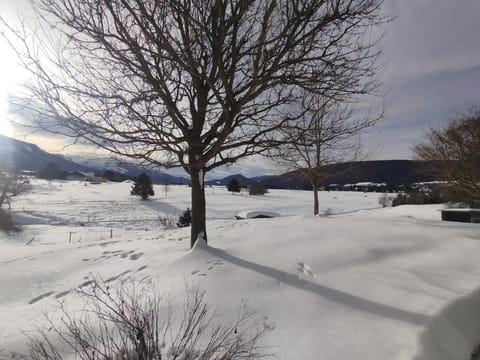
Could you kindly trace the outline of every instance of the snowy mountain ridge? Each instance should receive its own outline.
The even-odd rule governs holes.
[[[189,175],[180,167],[172,169],[146,169],[128,159],[121,159],[114,156],[99,156],[94,154],[65,156],[61,154],[51,154],[40,149],[37,145],[2,136],[0,136],[0,168],[13,168],[17,170],[29,170],[40,171],[49,164],[54,163],[62,170],[67,171],[77,170],[97,173],[102,176],[106,170],[113,171],[126,177],[136,177],[145,170],[155,182],[174,184],[190,184]],[[375,183],[393,185],[409,184],[423,182],[429,182],[442,179],[436,179],[428,172],[429,164],[421,161],[403,160],[377,160],[328,165],[322,168],[323,172],[333,174],[320,185],[325,186],[333,184]],[[232,178],[236,178],[247,184],[262,181],[269,188],[310,189],[310,182],[297,171],[275,175],[271,175],[274,171],[266,165],[253,159],[248,163],[241,161],[236,165],[224,166],[213,169],[206,174],[206,185],[226,185]]]

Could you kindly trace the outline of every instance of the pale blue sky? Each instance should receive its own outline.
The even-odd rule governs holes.
[[[385,11],[398,17],[390,25],[382,44],[383,58],[387,61],[383,75],[384,86],[388,97],[385,118],[372,133],[373,141],[379,142],[379,150],[375,156],[382,159],[411,158],[411,149],[421,138],[423,132],[431,126],[439,126],[457,113],[466,110],[469,105],[480,102],[480,23],[478,19],[480,15],[480,0],[385,0]]]

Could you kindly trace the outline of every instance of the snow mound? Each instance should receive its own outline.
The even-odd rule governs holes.
[[[282,216],[278,213],[270,211],[254,210],[256,211],[243,211],[239,213],[235,216],[236,219],[241,220],[247,219],[266,218],[273,218]]]

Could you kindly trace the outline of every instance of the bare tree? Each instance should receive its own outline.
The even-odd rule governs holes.
[[[439,180],[444,180],[449,182],[461,195],[465,199],[472,204],[480,204],[480,110],[471,110],[469,113],[461,115],[449,121],[447,125],[439,129],[432,128],[427,132],[425,141],[417,145],[414,149],[415,154],[418,159],[430,161],[431,171],[438,176]]]
[[[143,360],[166,359],[196,359],[200,360],[217,359],[263,359],[271,356],[268,352],[269,348],[263,344],[265,335],[273,329],[272,324],[255,324],[255,313],[245,305],[240,308],[236,317],[230,322],[222,324],[210,306],[205,303],[204,293],[197,288],[188,288],[182,314],[176,316],[169,303],[158,294],[158,290],[151,286],[134,284],[133,280],[125,283],[117,288],[111,288],[99,279],[94,279],[90,286],[77,290],[77,294],[85,301],[83,311],[73,310],[64,302],[60,303],[60,319],[46,318],[46,326],[40,327],[37,332],[29,336],[26,346],[29,354],[6,354],[8,358],[31,360],[59,360],[72,357],[87,360],[110,359],[126,360],[135,359]]]
[[[7,172],[0,172],[0,209],[6,208],[10,209],[11,205],[11,199],[16,196],[20,194],[26,190],[25,184],[23,184],[21,180],[18,175],[19,174]]]
[[[11,207],[11,199],[26,191],[27,187],[21,180],[18,174],[5,171],[1,172],[0,170],[0,230],[4,230],[8,231],[13,230],[17,230],[13,222],[10,211]]]
[[[283,145],[270,151],[268,155],[274,157],[278,165],[284,169],[294,172],[295,176],[306,179],[312,187],[314,200],[313,205],[314,216],[319,213],[319,206],[318,191],[320,182],[339,173],[327,170],[326,165],[343,162],[343,163],[352,162],[359,159],[361,152],[359,135],[361,131],[374,125],[381,116],[381,112],[373,117],[370,113],[362,115],[354,113],[352,99],[341,103],[330,100],[321,95],[305,92],[303,99],[299,105],[300,119],[296,122],[294,127],[284,127],[281,131],[284,140]]]
[[[371,77],[376,71],[376,40],[372,40],[371,27],[385,21],[379,12],[382,0],[164,0],[37,0],[37,12],[48,35],[37,36],[9,27],[4,20],[2,26],[10,29],[6,35],[15,46],[26,69],[32,73],[34,80],[27,85],[33,99],[41,102],[41,106],[21,100],[17,104],[32,117],[36,127],[93,143],[114,153],[163,167],[182,166],[191,178],[192,215],[191,246],[201,234],[206,240],[204,175],[207,171],[278,145],[276,131],[291,120],[284,110],[298,98],[300,88],[332,98],[367,92],[372,86]],[[17,43],[24,44],[22,51]]]
[[[163,183],[165,198],[167,198],[170,187],[170,184],[168,180],[164,180],[166,181]]]

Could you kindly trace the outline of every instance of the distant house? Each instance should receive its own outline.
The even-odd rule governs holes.
[[[95,180],[95,174],[92,172],[84,172],[76,170],[69,173],[66,179],[69,180],[86,181],[90,181],[90,182]]]
[[[19,174],[23,177],[37,177],[38,175],[38,171],[28,170],[20,170]]]

